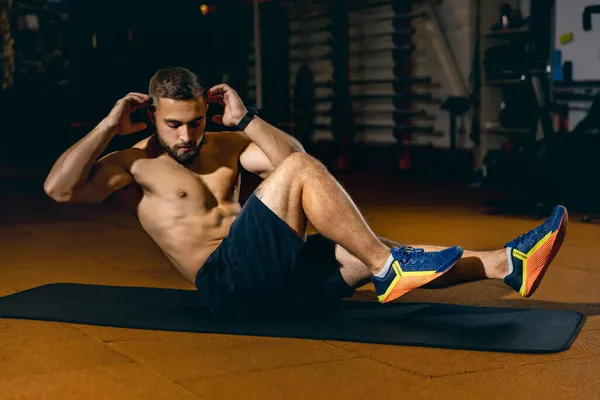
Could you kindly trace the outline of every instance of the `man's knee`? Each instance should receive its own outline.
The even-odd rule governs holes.
[[[316,169],[325,169],[325,166],[318,160],[312,156],[304,152],[294,152],[287,157],[277,166],[276,171],[291,173],[295,175],[299,175],[305,173],[309,171],[313,172]]]
[[[258,186],[254,193],[260,198],[271,189],[275,190],[279,193],[291,193],[289,192],[300,193],[301,188],[296,190],[293,188],[300,188],[303,184],[306,177],[317,175],[319,170],[323,172],[327,171],[326,167],[317,159],[303,152],[295,152],[290,155],[280,163],[277,166],[267,179]]]

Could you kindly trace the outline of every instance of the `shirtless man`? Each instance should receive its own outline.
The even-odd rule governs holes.
[[[433,246],[409,247],[375,236],[349,196],[321,163],[306,153],[299,142],[247,110],[236,91],[224,83],[205,90],[194,73],[184,68],[169,68],[158,71],[149,82],[149,94],[130,93],[118,101],[108,116],[57,159],[45,183],[45,192],[57,202],[97,204],[112,196],[126,204],[134,204],[141,225],[183,276],[195,285],[206,306],[217,312],[282,302],[288,298],[335,300],[351,296],[355,288],[369,281],[373,281],[380,303],[389,302],[418,287],[440,287],[483,279],[501,279],[526,298],[533,293],[560,247],[566,231],[567,211],[560,205],[542,225],[508,243],[500,250],[485,252],[463,251],[461,247],[442,248]],[[109,154],[98,160],[111,138],[143,130],[146,124],[131,124],[130,112],[145,107],[157,132],[130,148]],[[242,208],[239,201],[241,167],[264,179]],[[223,114],[213,117],[213,122],[239,129],[233,132],[205,132],[207,110],[210,102],[224,106]],[[306,236],[307,221],[311,222],[320,234]]]

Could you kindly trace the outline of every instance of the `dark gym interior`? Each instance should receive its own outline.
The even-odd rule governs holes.
[[[0,297],[0,370],[0,399],[141,398],[352,398],[404,396],[423,398],[597,398],[600,345],[600,249],[600,191],[596,184],[600,169],[600,27],[600,3],[592,0],[281,0],[0,0]],[[473,311],[469,322],[437,317],[394,327],[403,335],[392,338],[364,322],[361,329],[349,324],[339,341],[323,327],[315,332],[270,334],[256,324],[200,334],[184,327],[161,330],[149,319],[146,325],[112,314],[104,300],[97,312],[115,323],[93,324],[94,318],[73,311],[65,291],[39,312],[53,314],[58,306],[72,311],[72,320],[10,317],[8,298],[51,283],[194,290],[144,232],[136,218],[108,204],[93,207],[57,204],[44,193],[44,182],[58,157],[97,126],[121,97],[130,92],[148,93],[148,81],[159,68],[183,66],[198,74],[206,87],[227,82],[262,119],[297,139],[346,189],[376,234],[404,243],[461,247],[475,251],[501,250],[506,242],[542,223],[559,204],[569,209],[569,234],[534,298],[524,300],[500,280],[480,281],[437,290],[416,290],[402,298],[402,303],[437,303],[435,312],[460,313],[470,306],[537,311],[517,316],[507,327]],[[112,139],[100,156],[130,147],[155,131],[146,113],[132,113],[132,122],[147,122],[148,129]],[[548,311],[584,318],[566,345],[559,330],[572,325],[555,323]],[[139,290],[139,303],[116,306],[133,313],[157,301],[153,292]],[[261,180],[242,171],[241,205]],[[527,320],[549,321],[555,331],[520,330]],[[210,105],[206,131],[235,130],[210,121],[223,108]],[[377,302],[375,291],[369,283],[356,292],[354,300]],[[178,312],[165,307],[161,318],[185,320]],[[417,330],[429,332],[416,345],[408,339]],[[358,335],[373,335],[373,343],[351,339],[355,328]],[[507,350],[495,331],[511,336]],[[552,354],[538,354],[555,345],[562,349]]]

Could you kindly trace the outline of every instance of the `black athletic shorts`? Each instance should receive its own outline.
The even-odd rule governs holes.
[[[343,298],[352,296],[354,290],[342,279],[335,256],[335,243],[319,234],[308,235],[306,242],[297,236],[290,227],[253,194],[248,200],[231,226],[229,234],[210,256],[197,275],[195,285],[204,304],[216,313],[225,312],[239,312],[286,308],[292,306],[296,307],[331,304]]]

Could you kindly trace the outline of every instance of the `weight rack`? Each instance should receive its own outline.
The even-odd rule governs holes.
[[[426,18],[426,13],[409,0],[387,0],[383,1],[363,0],[352,2],[341,0],[329,0],[318,3],[306,2],[299,6],[291,20],[301,23],[299,27],[290,31],[290,37],[298,39],[290,44],[291,55],[290,62],[299,65],[298,69],[311,69],[313,79],[306,82],[313,85],[313,92],[301,91],[298,84],[294,89],[294,104],[302,104],[305,109],[294,109],[292,116],[303,121],[300,136],[306,140],[314,138],[316,131],[329,132],[334,142],[337,170],[346,170],[351,167],[351,149],[358,135],[367,136],[380,133],[389,133],[395,138],[398,169],[404,170],[411,169],[411,157],[408,145],[414,135],[440,135],[431,123],[436,117],[427,113],[419,104],[440,104],[441,100],[426,90],[440,87],[429,77],[412,76],[411,56],[417,50],[412,40],[416,30],[411,24],[416,18]],[[372,61],[378,58],[382,60],[389,59],[392,63],[376,64]],[[298,95],[311,96],[310,100],[298,101]],[[331,73],[327,79],[320,78],[330,69]],[[292,79],[296,78],[292,67]]]

